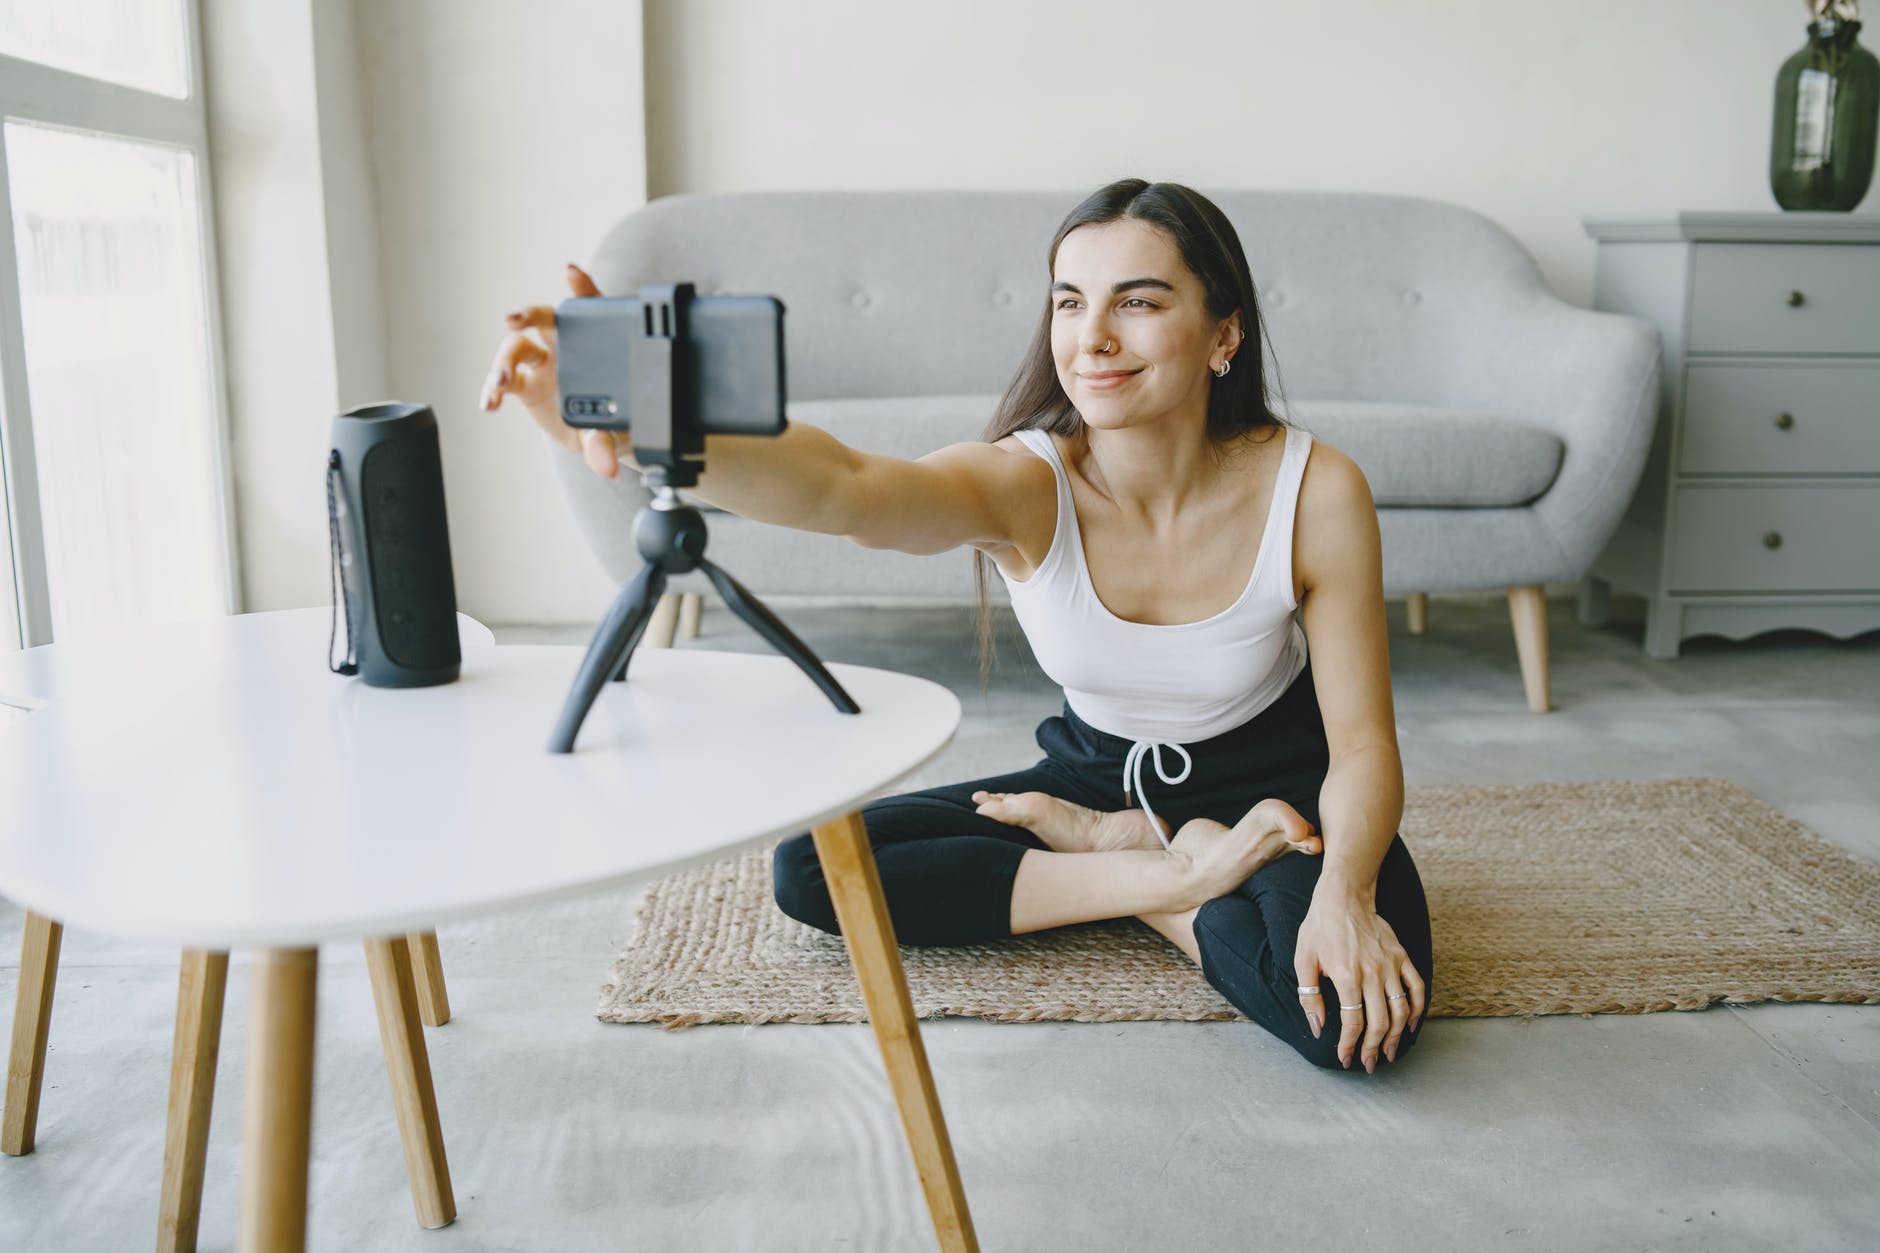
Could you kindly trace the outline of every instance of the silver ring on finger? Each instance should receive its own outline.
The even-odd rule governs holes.
[[[1317,987],[1310,987],[1302,985],[1297,988],[1298,994],[1302,996],[1316,996],[1321,994],[1321,990]]]
[[[1386,999],[1392,1001],[1399,1000],[1408,999],[1408,993],[1399,993],[1397,994],[1389,994]]]
[[[1339,1008],[1343,1011],[1360,1010],[1364,1010],[1364,1005],[1361,1003],[1352,1005],[1340,1004]]]

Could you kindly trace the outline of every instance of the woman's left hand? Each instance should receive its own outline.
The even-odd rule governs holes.
[[[1299,987],[1315,989],[1299,995],[1316,1038],[1320,1035],[1328,1009],[1319,990],[1322,974],[1332,980],[1338,995],[1337,1005],[1363,1008],[1338,1009],[1341,1029],[1337,1056],[1347,1069],[1362,1036],[1362,1060],[1368,1074],[1374,1072],[1380,1050],[1392,1062],[1404,1030],[1419,1023],[1425,1008],[1425,984],[1395,934],[1366,897],[1322,889],[1316,892],[1299,931],[1294,960]]]

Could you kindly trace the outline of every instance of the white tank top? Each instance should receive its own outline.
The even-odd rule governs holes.
[[[1281,462],[1250,580],[1234,604],[1214,616],[1189,624],[1155,625],[1130,622],[1114,615],[1099,601],[1087,570],[1070,482],[1050,433],[1036,428],[1014,432],[1022,443],[1053,466],[1058,505],[1053,539],[1045,558],[1029,579],[1020,582],[1002,574],[1017,619],[1043,672],[1064,689],[1066,702],[1079,718],[1098,730],[1135,741],[1124,770],[1124,797],[1136,796],[1154,819],[1141,787],[1141,762],[1152,755],[1158,777],[1171,786],[1186,779],[1191,761],[1180,745],[1208,739],[1240,726],[1278,699],[1307,665],[1306,638],[1294,619],[1292,549],[1298,495],[1311,445],[1309,432],[1288,427]],[[1165,774],[1160,751],[1169,747],[1184,763],[1178,776]]]

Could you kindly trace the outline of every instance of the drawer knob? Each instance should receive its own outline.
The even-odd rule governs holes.
[[[1790,430],[1794,425],[1795,420],[1792,414],[1788,412],[1782,412],[1777,415],[1774,421],[1775,426],[1779,429],[1784,430]]]
[[[1804,295],[1799,291],[1791,291],[1787,298],[1787,304],[1791,307],[1799,307],[1804,304]]]
[[[1779,532],[1772,531],[1763,535],[1763,543],[1765,547],[1771,550],[1779,548],[1782,543],[1782,537]]]

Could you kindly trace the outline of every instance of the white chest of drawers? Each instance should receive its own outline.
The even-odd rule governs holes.
[[[1641,594],[1649,601],[1644,646],[1651,657],[1674,658],[1685,638],[1710,633],[1736,639],[1791,626],[1847,637],[1880,627],[1880,214],[1683,212],[1656,216],[1588,216],[1582,225],[1598,243],[1595,306],[1652,320],[1663,334],[1665,356],[1660,416],[1644,474],[1632,504],[1583,587],[1579,617],[1590,626],[1604,622],[1610,588]]]

